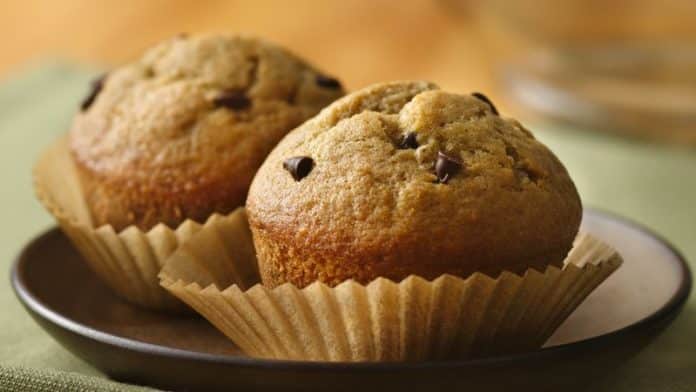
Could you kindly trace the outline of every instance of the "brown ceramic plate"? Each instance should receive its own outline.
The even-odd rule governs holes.
[[[247,357],[202,319],[152,313],[121,301],[96,279],[59,229],[50,230],[29,243],[15,261],[12,272],[12,284],[19,299],[37,322],[67,349],[117,380],[177,390],[324,390],[328,391],[357,390],[436,390],[440,388],[499,390],[534,388],[538,390],[579,389],[611,371],[642,348],[675,318],[691,290],[691,275],[685,262],[678,252],[663,240],[640,226],[606,213],[590,210],[584,215],[583,228],[615,246],[626,259],[621,269],[591,295],[559,329],[543,349],[519,355],[460,361],[407,363],[330,363],[266,360]]]

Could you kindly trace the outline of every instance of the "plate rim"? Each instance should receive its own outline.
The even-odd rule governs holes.
[[[165,357],[175,359],[264,369],[271,368],[278,370],[329,370],[334,372],[444,369],[466,367],[485,367],[493,364],[497,365],[520,361],[539,360],[563,356],[574,352],[592,348],[618,338],[636,333],[648,326],[667,319],[672,315],[679,312],[690,296],[693,283],[693,279],[689,265],[682,253],[663,236],[644,225],[634,220],[600,208],[586,207],[584,213],[600,216],[624,224],[653,238],[666,248],[677,260],[682,278],[677,290],[658,310],[636,322],[614,331],[579,341],[540,349],[535,351],[476,359],[462,360],[447,360],[412,362],[339,362],[287,360],[258,358],[236,355],[211,354],[148,343],[104,332],[73,320],[52,309],[31,293],[20,270],[20,265],[33,244],[43,241],[48,237],[59,234],[63,235],[59,227],[54,226],[46,230],[26,243],[12,261],[10,276],[11,286],[21,304],[31,313],[62,329],[99,343],[138,353]]]

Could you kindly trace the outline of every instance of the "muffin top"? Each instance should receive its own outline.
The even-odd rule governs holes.
[[[70,146],[78,166],[113,188],[131,192],[130,199],[146,198],[163,199],[185,195],[174,202],[182,207],[207,204],[207,200],[196,198],[208,194],[220,194],[215,203],[222,203],[227,187],[237,187],[244,197],[252,176],[267,154],[282,136],[344,93],[338,81],[319,72],[286,50],[259,39],[238,36],[210,35],[187,36],[181,35],[163,42],[149,50],[139,59],[115,70],[93,84],[93,90],[83,103],[82,110],[75,118],[70,133]]]
[[[515,120],[501,117],[491,102],[482,94],[466,95],[449,93],[428,82],[396,82],[372,86],[340,99],[285,137],[264,162],[252,184],[247,203],[248,214],[257,245],[271,244],[276,251],[261,250],[260,264],[280,248],[280,258],[306,260],[314,264],[303,273],[287,280],[303,285],[311,278],[332,283],[351,278],[364,282],[379,275],[398,280],[412,274],[433,278],[447,272],[464,277],[477,271],[494,276],[505,270],[521,273],[530,268],[542,270],[549,265],[560,265],[571,247],[580,223],[582,207],[575,187],[566,170],[553,153]]]

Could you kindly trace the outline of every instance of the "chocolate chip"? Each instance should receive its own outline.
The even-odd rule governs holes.
[[[339,89],[342,87],[340,81],[335,78],[322,75],[317,75],[315,80],[318,86],[325,88],[332,89]]]
[[[505,151],[506,155],[510,157],[514,162],[517,162],[519,160],[519,156],[518,152],[514,147],[510,146],[506,146]]]
[[[451,177],[459,171],[462,165],[458,160],[439,151],[437,159],[435,166],[435,171],[439,182],[445,184],[451,179]]]
[[[312,158],[304,156],[299,156],[286,159],[283,163],[283,167],[291,174],[295,181],[299,181],[305,177],[310,173],[314,166],[314,162]]]
[[[214,98],[213,102],[216,107],[222,107],[234,110],[242,110],[248,108],[251,104],[251,100],[247,97],[243,91],[237,90],[229,90],[220,94],[218,97]]]
[[[102,89],[107,76],[108,75],[104,74],[99,77],[95,79],[91,82],[91,89],[89,93],[82,102],[80,107],[82,111],[87,110],[93,103]]]
[[[404,149],[417,149],[419,146],[415,132],[409,132],[403,136],[399,144],[399,148]]]
[[[498,115],[499,113],[497,109],[490,99],[486,96],[483,94],[479,92],[475,92],[471,94],[471,95],[484,102],[488,104],[494,114]]]
[[[175,38],[180,39],[185,39],[189,37],[189,33],[185,32],[181,32],[176,35]]]

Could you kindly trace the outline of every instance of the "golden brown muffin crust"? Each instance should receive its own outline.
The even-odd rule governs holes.
[[[225,213],[244,203],[248,187],[258,166],[282,136],[344,93],[340,86],[287,51],[264,41],[247,37],[216,35],[174,37],[147,51],[142,58],[110,73],[92,102],[86,102],[86,110],[76,116],[70,133],[71,147],[96,226],[109,223],[118,230],[132,224],[146,230],[160,222],[174,227],[187,218],[202,222],[213,212]]]
[[[500,117],[488,103],[473,96],[447,93],[426,82],[398,82],[373,86],[340,99],[284,138],[261,167],[251,186],[247,207],[264,283],[274,286],[288,281],[303,287],[316,279],[333,285],[350,278],[365,283],[379,276],[399,280],[411,274],[432,278],[448,273],[464,277],[478,271],[494,276],[505,270],[521,273],[529,268],[543,269],[549,265],[560,265],[571,246],[579,226],[582,208],[577,192],[564,167],[554,155],[515,120]],[[311,157],[314,163],[308,175],[297,182],[283,166],[283,160],[299,156]],[[438,152],[461,164],[444,182],[436,174]],[[415,134],[416,149],[412,139],[403,141],[410,132]]]

